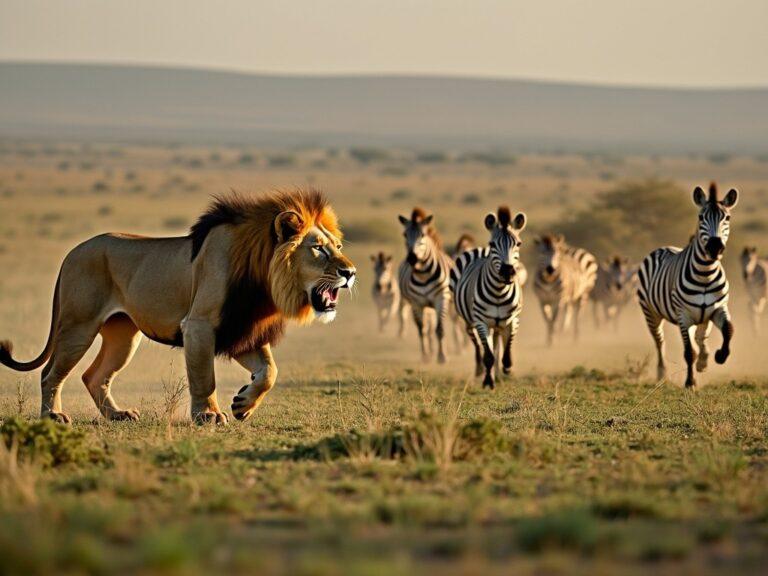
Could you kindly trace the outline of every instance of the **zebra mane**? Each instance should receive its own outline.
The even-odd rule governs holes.
[[[511,220],[511,214],[510,210],[508,206],[503,205],[499,207],[497,212],[499,223],[503,229],[510,224]]]
[[[426,229],[426,234],[431,238],[438,248],[442,250],[442,240],[437,231],[431,222]],[[411,216],[412,222],[418,224],[424,221],[428,216],[425,210],[418,206],[413,209]]]
[[[718,191],[716,183],[713,180],[709,185],[709,201],[712,203],[716,203],[719,201],[718,196]]]

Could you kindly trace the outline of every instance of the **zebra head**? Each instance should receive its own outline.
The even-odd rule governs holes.
[[[378,254],[372,254],[371,257],[374,267],[374,286],[377,292],[383,292],[386,287],[390,285],[392,278],[392,256],[383,252],[379,252]]]
[[[524,213],[518,213],[512,221],[510,209],[505,206],[499,206],[497,214],[491,213],[487,214],[484,221],[486,229],[490,231],[489,251],[490,261],[493,268],[505,282],[512,283],[517,271],[519,262],[521,241],[519,235],[526,226],[526,217]]]
[[[423,209],[416,207],[413,211],[410,219],[403,215],[399,215],[399,220],[404,229],[403,235],[404,235],[407,253],[407,262],[412,266],[421,261],[425,260],[430,252],[439,243],[437,234],[432,225],[434,219],[433,214],[427,214]]]
[[[609,288],[614,291],[621,292],[627,282],[631,280],[631,273],[628,268],[628,258],[616,255],[605,263],[605,268],[608,272]]]
[[[754,273],[758,263],[759,258],[758,256],[757,247],[753,246],[749,247],[745,246],[741,255],[741,260],[743,275],[745,279],[749,278]]]
[[[563,235],[559,234],[547,234],[535,240],[538,253],[538,270],[542,278],[550,280],[554,280],[559,272],[565,241]]]
[[[700,186],[693,191],[693,201],[699,208],[698,226],[696,237],[699,246],[711,260],[721,260],[726,246],[730,229],[730,211],[738,202],[738,191],[734,189],[730,190],[723,200],[719,200],[716,184],[714,182],[710,184],[708,197]]]

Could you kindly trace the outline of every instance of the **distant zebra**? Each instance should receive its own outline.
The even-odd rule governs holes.
[[[700,372],[706,370],[708,357],[706,342],[712,323],[721,331],[723,338],[722,346],[715,354],[715,362],[723,364],[730,354],[730,344],[734,331],[728,307],[729,286],[721,260],[728,240],[730,228],[730,212],[738,200],[738,192],[732,188],[723,200],[719,200],[716,185],[711,183],[708,196],[699,186],[693,192],[693,201],[699,208],[697,232],[685,248],[669,247],[660,248],[650,253],[642,262],[639,274],[639,302],[656,346],[658,358],[657,377],[660,381],[667,376],[662,321],[666,320],[677,325],[681,332],[687,369],[686,387],[696,386],[693,370],[693,364],[697,356],[690,337],[690,329],[696,326],[695,339],[700,349],[696,369]]]
[[[595,284],[598,266],[595,257],[585,250],[567,245],[562,235],[548,234],[535,240],[538,252],[538,261],[536,275],[534,281],[534,290],[538,298],[544,319],[547,325],[547,345],[552,346],[555,331],[567,329],[572,318],[574,325],[574,338],[579,339],[579,314],[582,307],[586,302]]]
[[[475,248],[460,254],[452,271],[450,284],[456,309],[466,323],[467,331],[475,348],[476,375],[481,375],[485,369],[483,387],[494,388],[498,374],[494,374],[494,365],[498,360],[496,343],[500,343],[503,350],[502,366],[504,374],[509,374],[512,366],[512,344],[519,325],[518,317],[522,306],[522,292],[518,279],[520,241],[519,234],[526,226],[526,216],[520,212],[512,221],[509,208],[501,206],[496,214],[490,213],[485,217],[485,228],[491,232],[488,247]]]
[[[429,337],[429,325],[425,323],[425,309],[434,309],[436,317],[435,334],[437,338],[438,362],[445,363],[444,337],[446,320],[449,314],[450,298],[449,279],[453,262],[447,254],[443,251],[441,241],[433,224],[434,216],[426,213],[420,208],[414,208],[410,219],[400,214],[399,219],[404,228],[407,258],[400,264],[398,278],[402,300],[411,306],[418,332],[423,360],[428,360],[431,355],[428,351]]]
[[[742,253],[741,262],[744,281],[748,293],[751,321],[754,334],[759,332],[760,317],[765,307],[768,296],[768,260],[759,258],[756,247],[745,247]]]
[[[459,238],[452,252],[448,254],[455,259],[461,254],[471,249],[476,247],[476,240],[472,235],[467,233],[463,233]]]
[[[399,331],[402,335],[404,324],[403,309],[400,305],[400,291],[393,264],[391,255],[380,252],[370,256],[374,266],[374,282],[372,288],[372,298],[375,304],[380,332],[384,331],[391,318],[396,314],[399,318]]]
[[[619,256],[615,256],[599,265],[595,285],[590,294],[590,298],[593,303],[593,311],[595,324],[598,328],[601,323],[600,315],[602,310],[603,319],[607,322],[613,321],[615,331],[619,326],[619,318],[624,307],[631,301],[637,290],[637,267],[628,265],[628,259]]]

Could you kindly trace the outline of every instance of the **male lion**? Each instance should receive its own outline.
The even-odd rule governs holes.
[[[231,405],[234,417],[242,421],[250,416],[276,382],[277,370],[270,348],[284,332],[286,318],[306,323],[315,318],[327,323],[335,318],[339,288],[351,288],[355,279],[356,268],[341,252],[341,236],[336,216],[323,195],[316,191],[294,191],[247,197],[235,194],[217,198],[184,237],[151,238],[120,234],[106,234],[94,237],[70,251],[60,269],[53,300],[52,320],[47,344],[38,358],[26,363],[12,359],[10,342],[0,343],[0,363],[22,372],[43,366],[41,416],[69,423],[70,419],[61,409],[61,384],[100,333],[102,337],[101,351],[82,377],[100,412],[110,420],[138,419],[137,411],[120,409],[110,394],[110,386],[117,373],[128,364],[144,333],[151,340],[184,348],[191,399],[191,413],[194,421],[226,423],[227,418],[218,405],[215,388],[214,357],[219,354],[233,358],[252,374],[252,382],[239,390]]]

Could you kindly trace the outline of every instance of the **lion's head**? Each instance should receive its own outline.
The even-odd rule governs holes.
[[[283,331],[286,317],[307,323],[316,317],[325,323],[334,320],[340,289],[353,287],[356,273],[354,264],[341,253],[342,236],[335,214],[322,193],[314,190],[306,191],[298,190],[247,196],[234,193],[218,198],[192,228],[191,233],[193,261],[202,249],[211,229],[222,224],[228,226],[231,240],[228,291],[217,336],[217,352],[235,355],[267,343],[274,343]]]
[[[324,203],[320,209],[312,209],[316,204],[303,202],[300,207],[287,207],[275,217],[274,228],[278,244],[269,266],[269,276],[272,295],[278,307],[288,316],[305,321],[316,318],[322,322],[331,322],[335,317],[339,293],[341,289],[352,287],[355,281],[356,269],[350,260],[342,254],[342,237],[334,212]],[[309,210],[294,209],[303,207]]]

